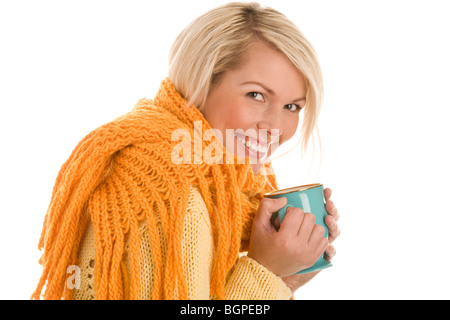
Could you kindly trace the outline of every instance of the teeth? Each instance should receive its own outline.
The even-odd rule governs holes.
[[[253,144],[249,141],[246,141],[240,137],[237,137],[240,142],[246,146],[246,147],[255,152],[259,152],[263,153],[267,152],[268,148],[260,145],[258,144]]]

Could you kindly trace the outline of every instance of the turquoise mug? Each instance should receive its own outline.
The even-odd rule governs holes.
[[[278,198],[287,197],[287,204],[277,212],[281,224],[286,214],[287,208],[292,207],[300,208],[305,212],[309,212],[315,215],[316,218],[315,223],[324,227],[325,229],[324,236],[328,238],[328,229],[325,223],[325,218],[328,214],[325,208],[325,204],[323,186],[322,184],[309,184],[275,191],[265,194],[264,197],[273,198]],[[324,269],[333,266],[330,262],[324,259],[324,254],[316,261],[314,265],[309,268],[297,272],[296,274],[303,274]]]

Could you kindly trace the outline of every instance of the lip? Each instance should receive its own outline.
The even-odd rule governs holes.
[[[260,141],[259,143],[260,147],[261,145],[268,151],[264,152],[256,151],[252,150],[245,145],[241,140],[248,141],[254,144],[258,143],[258,139],[255,139],[251,137],[239,134],[235,134],[235,136],[237,143],[243,147],[245,151],[245,156],[247,156],[254,159],[259,159],[257,160],[264,158],[267,154],[270,146],[271,145],[266,143],[264,146]]]
[[[246,140],[247,137],[251,143],[254,144],[260,145],[265,147],[269,147],[273,142],[268,142],[264,140],[260,140],[259,138],[256,138],[249,136],[238,133],[234,133],[234,135],[243,139]]]

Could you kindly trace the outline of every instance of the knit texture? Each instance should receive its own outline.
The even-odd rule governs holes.
[[[292,293],[282,279],[277,276],[272,272],[249,257],[243,256],[234,267],[227,281],[225,290],[227,299],[234,300],[285,300],[293,298]]]
[[[189,295],[183,270],[181,241],[184,218],[186,214],[190,187],[194,186],[198,188],[206,205],[212,226],[214,250],[210,291],[211,296],[220,299],[224,299],[226,275],[237,259],[239,251],[247,249],[254,214],[264,193],[278,189],[274,175],[253,174],[248,157],[244,163],[234,155],[230,155],[222,144],[223,163],[190,162],[177,164],[172,161],[172,152],[180,142],[172,140],[172,133],[178,129],[186,129],[191,137],[191,160],[195,155],[195,146],[200,145],[203,151],[209,144],[194,128],[194,121],[201,121],[202,133],[211,128],[199,110],[194,106],[187,106],[187,102],[177,91],[169,79],[164,79],[154,100],[141,99],[130,112],[96,129],[82,139],[69,158],[63,165],[56,179],[38,247],[43,251],[40,262],[43,266],[43,272],[32,298],[57,299],[70,299],[73,291],[66,288],[67,268],[78,263],[78,251],[84,231],[91,219],[95,240],[95,266],[94,270],[95,294],[97,299],[138,299],[140,290],[140,258],[142,249],[139,244],[140,224],[145,219],[151,246],[151,257],[154,268],[152,299],[186,299]],[[126,272],[125,245],[129,245],[129,257],[130,273]],[[264,168],[271,170],[271,166],[268,162]]]
[[[183,271],[186,276],[189,299],[200,300],[210,299],[210,276],[212,267],[213,249],[213,240],[211,224],[206,206],[197,188],[191,187],[186,215],[184,221],[182,240],[182,247]],[[225,288],[225,298],[230,299],[290,299],[293,295],[283,280],[250,258],[243,255],[229,273]],[[80,259],[79,265],[81,269],[81,281],[79,289],[74,289],[74,300],[95,300],[95,284],[93,280],[95,252],[94,247],[94,237],[92,224],[90,223],[83,238],[79,253]],[[151,246],[146,223],[141,221],[140,232],[140,266],[141,270],[140,281],[140,292],[139,299],[150,299],[153,288],[154,268],[151,256]],[[126,273],[130,271],[129,259],[126,257]],[[125,246],[125,254],[129,256],[129,245]],[[125,285],[124,291],[129,293],[129,288]]]

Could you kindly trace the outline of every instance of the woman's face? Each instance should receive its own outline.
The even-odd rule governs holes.
[[[222,134],[223,142],[229,152],[241,156],[248,156],[255,175],[270,155],[274,152],[277,147],[290,139],[295,134],[299,120],[299,111],[305,106],[306,86],[303,76],[292,63],[283,53],[276,51],[264,43],[260,42],[254,42],[250,46],[243,57],[239,68],[224,73],[219,83],[210,91],[203,109],[203,115],[213,129],[219,130]]]

